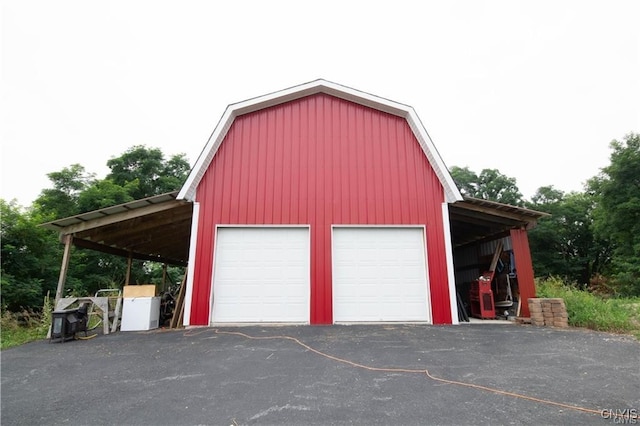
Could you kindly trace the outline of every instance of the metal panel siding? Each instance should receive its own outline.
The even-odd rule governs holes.
[[[481,256],[492,256],[495,252],[498,242],[498,241],[502,241],[503,247],[503,251],[512,250],[512,245],[510,237],[504,237],[504,238],[483,243],[480,245],[479,254]]]
[[[528,298],[536,298],[536,291],[534,279],[534,275],[527,231],[523,229],[512,229],[510,232],[517,269],[517,273],[520,296],[522,301],[521,308],[521,316],[526,317],[530,316],[528,304]]]
[[[237,117],[197,188],[196,197],[201,206],[194,280],[194,296],[191,312],[191,325],[204,325],[209,323],[210,292],[213,254],[214,229],[216,224],[308,224],[311,228],[311,323],[316,324],[332,324],[331,224],[379,224],[426,225],[428,266],[434,324],[451,323],[441,203],[444,199],[444,190],[405,119],[324,94],[317,94]]]

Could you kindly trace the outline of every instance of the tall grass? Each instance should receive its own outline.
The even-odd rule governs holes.
[[[33,341],[46,338],[51,321],[52,303],[48,294],[44,300],[42,312],[38,313],[31,311],[24,311],[20,313],[14,313],[7,311],[3,311],[0,317],[0,349],[5,349]]]
[[[586,291],[578,289],[571,284],[564,282],[558,278],[550,278],[542,280],[536,280],[536,286],[538,297],[564,298],[569,320],[569,325],[577,327],[583,327],[595,330],[619,333],[628,333],[633,334],[640,339],[640,298],[603,298]]]
[[[48,328],[44,329],[40,325],[40,320],[32,321],[33,320],[25,321],[24,318],[25,312],[17,314],[5,310],[0,317],[0,349],[5,349],[33,341],[46,338]],[[34,313],[26,313],[31,317]]]

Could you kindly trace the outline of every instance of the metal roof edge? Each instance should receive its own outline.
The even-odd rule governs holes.
[[[462,200],[455,204],[463,204],[467,203],[473,205],[491,208],[499,210],[514,212],[537,219],[544,217],[549,217],[552,215],[548,213],[512,205],[484,199],[466,196],[462,196]]]
[[[46,229],[59,231],[70,225],[89,221],[101,217],[105,217],[127,211],[132,211],[141,208],[177,200],[178,191],[174,191],[132,201],[87,212],[82,213],[75,215],[58,219],[38,225]]]

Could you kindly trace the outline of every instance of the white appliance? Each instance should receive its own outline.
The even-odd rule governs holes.
[[[137,297],[133,298],[123,298],[123,308],[120,331],[140,331],[154,329],[159,327],[160,301],[160,297]]]

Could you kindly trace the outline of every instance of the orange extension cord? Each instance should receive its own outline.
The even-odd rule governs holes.
[[[532,401],[538,403],[550,405],[562,408],[586,413],[594,415],[602,415],[603,411],[576,406],[539,398],[470,383],[439,378],[433,375],[426,369],[386,368],[369,366],[351,361],[328,354],[318,350],[293,337],[284,335],[268,336],[251,336],[241,332],[223,331],[217,329],[213,329],[216,334],[220,334],[240,336],[247,339],[254,340],[289,340],[308,350],[318,355],[334,361],[370,371],[393,373],[424,374],[429,378],[435,381],[452,385],[467,387],[510,397]],[[191,329],[183,334],[186,336],[194,336],[208,331],[211,329],[202,330],[193,333]],[[624,415],[613,412],[607,414],[612,418],[626,418]]]

